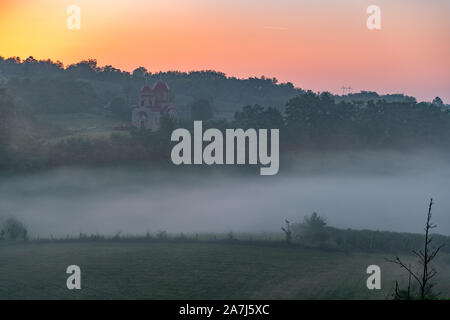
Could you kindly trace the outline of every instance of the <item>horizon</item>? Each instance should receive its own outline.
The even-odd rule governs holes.
[[[307,88],[303,88],[298,86],[294,83],[288,81],[284,82],[280,81],[275,77],[271,77],[263,74],[264,75],[257,76],[257,75],[245,77],[237,77],[233,75],[226,74],[226,73],[219,70],[201,69],[203,70],[188,70],[184,71],[176,70],[163,70],[155,71],[149,70],[144,66],[139,66],[147,69],[149,75],[156,75],[160,73],[180,72],[188,74],[192,72],[207,72],[209,71],[224,74],[227,79],[235,78],[239,80],[248,80],[252,78],[260,78],[271,79],[276,78],[277,80],[276,85],[290,83],[294,85],[295,89],[298,89],[306,91],[310,90],[317,94],[324,93],[329,93],[335,96],[345,97],[350,94],[357,94],[365,92],[373,92],[377,94],[381,97],[391,95],[402,95],[411,97],[416,98],[418,103],[423,102],[431,102],[434,98],[427,101],[425,100],[420,100],[416,97],[412,95],[408,95],[402,92],[382,92],[367,90],[363,88],[357,91],[353,90],[345,94],[339,94],[339,92],[332,92],[331,90],[317,91]],[[79,61],[71,64],[65,64],[59,60],[54,61],[50,59],[53,63],[60,62],[65,70],[72,65],[85,61],[89,59],[97,61],[97,67],[102,68],[109,65],[99,65],[97,59],[93,58],[88,58],[88,59]],[[6,60],[14,58],[19,58],[23,62],[28,58],[33,58],[40,61],[45,61],[49,59],[36,59],[37,58],[32,56],[26,57],[13,56],[9,57],[2,57],[0,54],[0,57]],[[117,68],[121,72],[127,72],[131,75],[134,70],[128,70]],[[443,101],[444,104],[447,104],[445,100],[440,97]],[[343,90],[340,87],[339,90]]]
[[[296,87],[317,92],[327,91],[339,95],[343,86],[351,86],[356,91],[374,91],[380,94],[398,93],[416,97],[418,101],[432,101],[437,95],[446,103],[450,103],[450,45],[447,40],[450,36],[450,21],[445,17],[450,10],[449,1],[435,0],[427,3],[402,0],[393,3],[383,0],[377,2],[381,9],[381,30],[369,30],[366,26],[367,8],[372,2],[347,0],[339,3],[327,0],[316,3],[286,0],[279,2],[251,0],[239,3],[222,1],[211,3],[204,0],[174,1],[112,1],[99,0],[94,3],[84,0],[76,1],[81,10],[81,30],[70,30],[66,27],[67,9],[72,1],[38,0],[19,0],[14,2],[2,0],[0,4],[0,38],[4,39],[0,45],[0,56],[58,60],[68,65],[94,57],[100,65],[110,65],[129,72],[141,65],[152,72],[215,70],[237,78],[261,77],[276,78],[281,82],[291,82]]]

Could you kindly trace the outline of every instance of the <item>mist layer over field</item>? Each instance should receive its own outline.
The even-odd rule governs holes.
[[[302,220],[304,215],[316,211],[327,219],[330,225],[343,228],[422,232],[428,200],[432,196],[436,201],[433,219],[438,226],[437,233],[450,235],[450,169],[446,160],[440,156],[382,153],[368,153],[340,156],[314,156],[299,158],[295,169],[284,170],[281,166],[279,176],[261,177],[256,173],[226,174],[200,168],[192,172],[191,168],[161,171],[150,168],[116,168],[112,169],[78,168],[67,168],[25,175],[2,177],[0,181],[0,218],[17,217],[28,226],[33,236],[78,236],[79,232],[113,235],[120,231],[124,234],[141,234],[163,230],[173,233],[184,232],[246,232],[279,231],[285,218],[295,222]]]

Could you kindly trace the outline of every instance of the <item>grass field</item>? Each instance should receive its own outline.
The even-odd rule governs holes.
[[[390,255],[357,253],[351,254],[296,248],[236,244],[188,243],[147,243],[93,242],[89,243],[43,243],[0,246],[0,299],[384,299],[389,298],[394,279],[403,278],[403,274],[397,267],[386,262],[384,258]],[[450,295],[450,257],[444,254],[438,262],[440,274],[439,289],[445,297]],[[380,265],[382,272],[382,289],[370,291],[366,287],[366,267],[371,264]],[[81,267],[82,289],[70,291],[66,287],[66,267],[72,263]]]
[[[106,116],[102,115],[86,113],[75,113],[71,114],[43,115],[37,117],[37,119],[41,125],[52,125],[65,129],[65,134],[61,137],[56,137],[48,140],[56,142],[69,137],[107,137],[112,133],[123,133],[123,132],[112,130],[116,126],[124,123],[127,121],[118,121]]]

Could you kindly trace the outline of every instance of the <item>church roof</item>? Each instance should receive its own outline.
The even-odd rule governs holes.
[[[147,85],[145,85],[141,88],[141,92],[150,92],[154,90],[150,87],[150,86],[146,84]]]
[[[166,83],[160,80],[160,81],[157,82],[154,87],[153,90],[164,91],[169,91],[169,89]]]

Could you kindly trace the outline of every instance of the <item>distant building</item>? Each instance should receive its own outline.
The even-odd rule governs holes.
[[[176,117],[177,111],[175,107],[170,100],[170,90],[167,84],[163,81],[159,81],[152,87],[147,84],[147,83],[142,87],[139,99],[139,103],[137,108],[133,109],[132,114],[132,125],[139,128],[149,129],[153,131],[159,130],[161,116],[168,115],[172,117]]]

